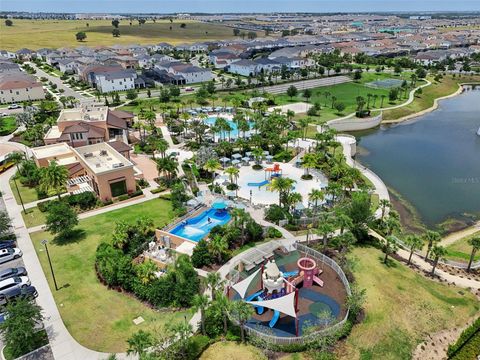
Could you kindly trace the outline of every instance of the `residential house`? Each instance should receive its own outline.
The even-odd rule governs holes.
[[[25,101],[40,100],[45,98],[45,94],[42,83],[38,82],[33,76],[20,72],[8,72],[4,73],[0,73],[0,103],[17,103]]]
[[[236,61],[230,64],[228,70],[231,74],[232,73],[244,76],[254,76],[257,72],[257,70],[258,64],[252,60],[244,59],[242,60]]]
[[[45,136],[44,139],[45,144],[50,144],[64,142],[73,147],[77,147],[92,144],[119,139],[125,143],[128,143],[128,133],[133,121],[134,114],[118,110],[112,110],[107,107],[95,108],[81,107],[83,108],[66,109],[62,110],[57,120],[57,125],[52,126]]]
[[[97,90],[102,93],[106,93],[118,91],[124,91],[136,88],[136,83],[137,75],[135,71],[131,70],[120,70],[122,71],[113,72],[95,73],[95,82]],[[143,86],[138,87],[145,87],[144,83]]]

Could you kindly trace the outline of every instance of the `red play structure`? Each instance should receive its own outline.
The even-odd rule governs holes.
[[[265,178],[268,179],[272,178],[273,177],[280,177],[282,174],[282,169],[281,169],[279,164],[277,163],[275,163],[272,168],[267,168],[263,171],[265,171]]]

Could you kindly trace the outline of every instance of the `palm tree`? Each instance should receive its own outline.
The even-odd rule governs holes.
[[[391,203],[387,200],[386,199],[382,199],[379,201],[379,205],[381,209],[381,219],[382,221],[384,217],[386,212],[386,209],[391,207]]]
[[[271,191],[278,192],[279,194],[279,206],[283,205],[282,204],[282,198],[286,197],[290,191],[296,181],[292,179],[285,177],[275,177],[268,185],[268,190]]]
[[[309,174],[310,176],[310,169],[315,168],[318,164],[318,155],[315,153],[308,153],[303,156],[301,166],[305,169],[307,177]]]
[[[20,173],[20,170],[19,165],[23,162],[25,158],[25,154],[21,152],[17,151],[16,151],[8,154],[7,159],[15,164],[18,172]]]
[[[148,348],[153,345],[154,342],[151,333],[141,330],[137,331],[139,332],[133,334],[127,341],[128,345],[127,354],[133,354],[138,356],[141,358],[145,353]]]
[[[227,175],[229,175],[230,183],[236,185],[239,173],[239,169],[237,167],[231,166],[224,170]]]
[[[241,340],[244,344],[245,340],[245,324],[253,315],[253,310],[252,306],[243,301],[234,301],[231,306],[231,311],[232,315],[239,323],[241,331]]]
[[[225,238],[219,235],[215,235],[210,241],[209,244],[211,255],[217,258],[218,265],[222,263],[223,255],[227,252],[228,248],[228,244]]]
[[[480,251],[480,236],[475,236],[468,240],[468,244],[472,246],[472,250],[467,268],[467,272],[470,272],[471,267],[476,253],[479,249]]]
[[[215,300],[215,304],[221,312],[222,314],[223,320],[224,336],[226,336],[228,331],[228,313],[231,309],[232,303],[223,293],[220,293],[216,295]]]
[[[215,301],[217,292],[224,285],[224,281],[222,280],[221,275],[217,272],[209,272],[204,280],[205,285],[210,288],[212,301]]]
[[[441,237],[439,233],[434,231],[429,230],[423,235],[423,239],[427,244],[427,250],[424,259],[426,261],[433,246],[441,240]]]
[[[259,147],[256,148],[252,150],[252,155],[253,155],[255,159],[255,163],[258,165],[259,165],[263,155],[263,150]]]
[[[325,99],[325,106],[327,106],[327,102],[328,98],[332,95],[331,94],[329,91],[325,91],[323,95],[324,95]]]
[[[302,130],[302,139],[305,140],[307,132],[308,127],[310,122],[310,120],[307,116],[307,118],[301,118],[298,120],[298,124]]]
[[[159,173],[167,173],[167,177],[170,181],[176,174],[176,172],[178,167],[178,163],[174,155],[170,154],[170,155],[163,158],[157,158],[156,161],[157,165],[157,169]]]
[[[390,235],[385,238],[384,247],[385,256],[383,262],[385,264],[387,264],[388,256],[393,253],[397,251],[398,247],[398,245],[397,238],[393,236]]]
[[[444,257],[447,253],[447,250],[443,247],[435,244],[431,250],[431,254],[433,255],[433,261],[431,275],[433,276],[435,272],[436,266],[438,265],[438,261]]]
[[[418,236],[413,234],[414,235],[409,235],[405,238],[405,242],[406,244],[409,248],[410,252],[409,257],[406,265],[410,265],[413,254],[416,250],[420,250],[423,246],[424,243],[422,239]]]
[[[380,108],[383,108],[384,100],[387,96],[384,94],[382,94],[381,97],[381,101]]]
[[[65,166],[57,165],[56,161],[52,161],[47,167],[41,168],[40,175],[40,188],[47,193],[51,190],[56,192],[56,193],[60,201],[60,194],[65,188],[69,175],[67,168]]]
[[[290,207],[292,207],[292,211],[295,210],[295,204],[302,202],[303,198],[301,194],[297,192],[294,192],[289,194],[287,200],[289,208]]]
[[[349,216],[342,212],[337,212],[335,217],[335,221],[336,225],[340,227],[340,233],[341,235],[344,233],[345,229],[351,228],[353,227],[353,223],[351,218]]]
[[[212,159],[208,159],[203,166],[203,169],[208,172],[212,174],[212,182],[216,174],[215,173],[216,171],[221,168],[221,164],[220,163],[217,159],[211,158]]]
[[[319,227],[317,229],[316,233],[322,237],[323,245],[323,247],[326,248],[328,244],[328,239],[335,230],[336,228],[335,224],[332,222],[332,218],[326,214],[320,221]]]
[[[138,265],[135,267],[135,271],[142,284],[146,285],[147,284],[151,281],[155,279],[156,277],[155,273],[159,270],[158,269],[157,265],[151,260],[147,260],[142,263]]]
[[[169,147],[169,143],[164,139],[158,139],[152,143],[153,147],[153,157],[155,160],[155,151],[158,151],[163,159],[166,155],[166,151],[167,151]]]
[[[203,335],[205,335],[206,334],[205,329],[205,310],[208,306],[210,302],[208,297],[206,295],[196,294],[193,298],[192,304],[194,309],[194,311],[200,311],[201,319],[201,330]]]

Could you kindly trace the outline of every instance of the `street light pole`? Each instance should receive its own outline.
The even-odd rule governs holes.
[[[54,272],[50,257],[47,245],[48,241],[46,240],[42,240],[41,242],[45,247],[49,264],[51,272],[55,287],[55,290],[58,291],[58,288]]]
[[[15,176],[13,178],[14,182],[17,192],[18,195],[24,212],[26,215],[26,210],[24,204],[21,194],[19,191]]]

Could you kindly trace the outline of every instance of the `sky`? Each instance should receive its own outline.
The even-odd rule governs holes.
[[[77,13],[184,13],[202,12],[206,13],[265,12],[374,12],[401,11],[405,12],[426,11],[480,11],[480,0],[348,0],[231,0],[0,0],[0,11],[60,12]]]

